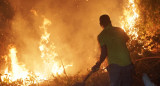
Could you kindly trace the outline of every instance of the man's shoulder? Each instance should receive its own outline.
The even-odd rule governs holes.
[[[118,27],[113,27],[113,29],[119,32],[122,32],[123,34],[124,30],[122,28]]]
[[[122,30],[122,28],[118,27],[113,27],[113,29],[120,30]]]
[[[102,30],[98,36],[98,38],[101,38],[105,33],[104,29],[103,32]]]

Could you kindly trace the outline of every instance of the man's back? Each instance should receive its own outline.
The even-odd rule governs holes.
[[[108,63],[111,64],[117,64],[121,66],[125,66],[131,64],[131,62],[129,52],[126,46],[127,37],[128,37],[122,29],[116,27],[112,27],[110,24],[109,26],[105,27],[103,31],[99,34],[98,39],[101,46],[106,45],[108,53]]]
[[[100,22],[100,26],[104,29],[103,30],[98,36],[98,40],[101,47],[101,49],[100,60],[92,67],[92,71],[94,72],[98,70],[96,69],[99,69],[101,64],[105,59],[108,55],[108,61],[109,65],[107,67],[108,72],[110,80],[110,86],[131,86],[133,77],[132,78],[133,69],[133,65],[132,65],[130,57],[129,52],[126,46],[126,43],[129,38],[125,32],[121,29],[116,27],[112,27],[112,24],[110,19],[108,15],[103,15],[99,17]]]

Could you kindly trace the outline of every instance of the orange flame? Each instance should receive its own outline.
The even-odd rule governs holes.
[[[11,71],[8,71],[8,67],[6,67],[5,72],[3,76],[1,76],[2,82],[12,83],[13,82],[19,80],[23,81],[24,82],[20,85],[24,86],[29,85],[33,83],[38,83],[45,79],[41,73],[41,75],[36,73],[35,74],[29,73],[27,69],[26,70],[24,65],[19,65],[17,58],[17,54],[16,56],[17,51],[15,47],[13,45],[9,50],[9,54],[7,58],[6,56],[7,59],[9,57],[11,60]],[[35,77],[35,79],[31,79],[31,77]]]
[[[14,47],[10,49],[10,53],[9,56],[11,59],[12,68],[12,72],[13,76],[12,74],[12,80],[15,81],[18,79],[25,79],[27,77],[28,73],[24,66],[18,64],[18,62],[16,54],[17,52],[15,47]]]
[[[39,44],[39,49],[41,53],[41,59],[43,60],[44,72],[38,73],[40,72],[29,72],[25,67],[25,65],[20,65],[17,58],[17,52],[16,47],[12,46],[11,46],[9,50],[9,54],[5,56],[4,57],[7,63],[8,63],[6,67],[4,75],[1,76],[2,82],[10,83],[14,82],[18,80],[22,80],[23,82],[24,83],[20,84],[26,86],[27,85],[39,83],[50,78],[49,76],[52,75],[56,76],[64,73],[64,69],[69,67],[73,65],[63,65],[61,64],[57,61],[55,59],[58,55],[55,51],[56,46],[55,48],[54,42],[53,44],[49,39],[50,37],[50,33],[48,33],[48,27],[51,23],[51,21],[43,16],[43,24],[39,27],[42,32],[41,38]],[[31,10],[32,13],[36,16],[38,16],[37,12],[35,10]],[[11,70],[8,70],[8,67],[11,66]],[[8,62],[8,59],[12,60],[10,61],[12,62]],[[11,63],[11,65],[8,64]],[[61,59],[60,60],[61,62]]]
[[[48,27],[51,23],[52,22],[48,19],[44,17],[43,25],[39,28],[43,30],[43,34],[42,34],[39,48],[41,52],[41,58],[43,59],[45,67],[45,71],[50,73],[51,72],[56,76],[58,73],[58,75],[62,74],[64,70],[62,66],[63,65],[61,65],[53,59],[59,55],[55,52],[54,48],[55,49],[56,48],[53,43],[51,44],[49,44],[49,41],[50,33],[47,32],[47,28],[48,30],[47,25]],[[52,68],[52,72],[51,70],[50,72],[50,68]]]
[[[125,15],[120,19],[123,19],[121,23],[122,30],[123,28],[128,34],[129,35],[133,37],[132,39],[137,39],[138,35],[138,34],[139,29],[137,28],[135,28],[135,26],[136,22],[139,17],[138,10],[136,7],[135,2],[134,0],[130,0],[127,2],[127,6],[125,7],[123,15]]]

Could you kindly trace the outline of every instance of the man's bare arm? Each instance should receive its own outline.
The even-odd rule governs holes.
[[[101,52],[99,61],[96,63],[96,66],[99,67],[103,61],[104,61],[107,55],[107,49],[106,45],[102,45],[104,46],[101,46]]]
[[[101,49],[100,62],[101,63],[104,61],[107,55],[107,49],[106,45],[103,45],[101,48]]]
[[[96,63],[97,64],[92,67],[92,71],[96,72],[96,70],[97,72],[101,64],[105,59],[107,55],[107,49],[106,45],[104,45],[101,47],[101,51],[100,60]]]

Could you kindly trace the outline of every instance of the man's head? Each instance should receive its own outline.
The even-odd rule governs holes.
[[[105,14],[106,15],[101,15],[99,19],[100,20],[100,24],[102,27],[106,27],[106,26],[111,24],[111,21],[109,16]]]

